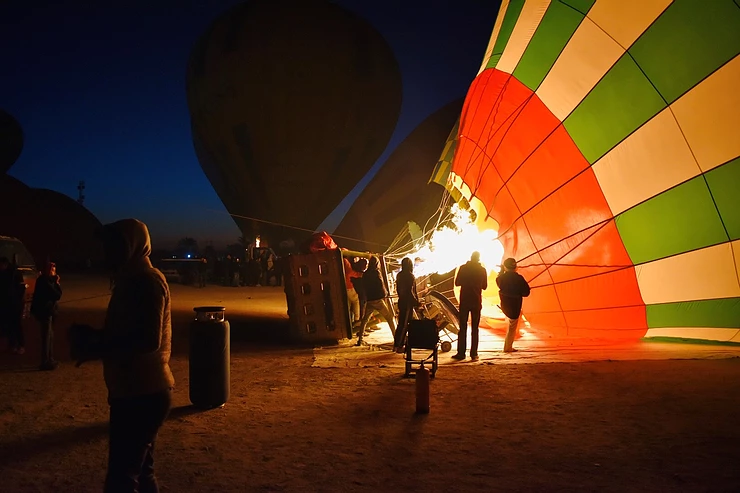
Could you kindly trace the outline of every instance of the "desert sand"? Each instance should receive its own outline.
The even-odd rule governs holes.
[[[627,346],[581,346],[572,343],[544,344],[529,340],[520,341],[518,354],[502,355],[498,337],[486,335],[480,363],[450,361],[450,353],[440,353],[440,366],[431,386],[431,413],[415,415],[414,380],[403,378],[403,357],[385,350],[391,333],[378,329],[368,337],[369,346],[354,348],[348,340],[329,347],[293,347],[280,340],[288,322],[281,288],[206,288],[172,285],[174,330],[172,368],[175,375],[174,408],[158,439],[156,457],[161,490],[174,492],[321,491],[740,491],[740,349],[734,346],[640,343]],[[74,321],[100,325],[108,298],[106,278],[63,276],[65,294],[56,326],[57,351],[63,365],[55,372],[38,372],[39,335],[32,320],[26,324],[27,354],[0,354],[0,492],[101,492],[107,458],[107,404],[100,362],[93,362],[76,369],[66,356],[65,328]],[[187,330],[196,305],[224,304],[232,326],[231,397],[224,407],[202,412],[190,407],[188,391]]]

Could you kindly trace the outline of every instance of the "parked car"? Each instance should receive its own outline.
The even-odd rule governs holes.
[[[17,238],[5,236],[0,236],[0,257],[6,257],[19,271],[22,275],[25,286],[24,309],[23,314],[24,318],[28,317],[32,298],[38,274],[38,269],[32,256],[21,241]]]

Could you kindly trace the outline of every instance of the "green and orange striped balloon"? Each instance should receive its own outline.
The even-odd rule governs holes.
[[[496,221],[506,254],[519,260],[521,272],[535,288],[523,307],[533,332],[555,336],[618,339],[663,336],[740,342],[740,56],[740,1],[723,0],[503,0],[481,71],[471,85],[459,122],[456,144],[447,186],[470,202],[480,204],[488,218]]]

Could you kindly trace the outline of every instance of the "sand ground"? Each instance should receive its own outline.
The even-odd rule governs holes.
[[[740,348],[729,346],[641,343],[626,346],[579,346],[568,343],[544,345],[532,340],[521,341],[519,354],[502,355],[498,337],[488,334],[483,338],[481,363],[452,363],[449,352],[441,354],[439,370],[431,386],[431,414],[415,415],[414,379],[403,379],[403,358],[384,349],[391,333],[379,329],[368,337],[371,346],[356,348],[347,343],[321,348],[293,348],[279,341],[288,321],[281,288],[195,288],[173,284],[173,371],[177,380],[172,414],[162,429],[157,446],[157,470],[163,492],[314,491],[740,491]],[[38,372],[38,331],[30,320],[26,328],[28,353],[22,356],[0,354],[0,492],[100,492],[107,460],[107,403],[100,362],[76,368],[66,358],[65,328],[72,322],[100,324],[108,297],[105,278],[63,277],[65,294],[57,327],[57,349],[63,364],[56,372]],[[232,325],[231,398],[225,407],[204,412],[190,408],[188,392],[187,329],[195,305],[224,304]]]

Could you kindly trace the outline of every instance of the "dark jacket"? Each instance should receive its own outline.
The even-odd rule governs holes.
[[[104,375],[110,398],[124,398],[158,393],[174,386],[174,379],[169,366],[172,331],[171,327],[170,296],[168,285],[162,273],[151,265],[149,258],[151,250],[149,234],[145,224],[130,218],[104,226],[104,238],[107,252],[117,253],[116,263],[120,265],[117,269],[116,280],[106,313],[103,334],[103,363]]]
[[[58,302],[61,298],[62,294],[62,289],[57,276],[49,276],[43,274],[37,278],[30,309],[32,314],[38,319],[47,319],[54,316],[57,312]]]
[[[396,277],[396,286],[399,304],[406,303],[410,303],[415,306],[419,304],[415,277],[411,271],[407,271],[401,270]]]
[[[530,295],[530,288],[523,276],[513,271],[508,271],[498,275],[496,282],[499,288],[499,292],[501,303],[501,309],[508,318],[513,319],[519,318],[522,306],[522,298]]]
[[[378,268],[378,261],[373,257],[371,259],[367,270],[362,277],[366,295],[368,301],[373,301],[383,299],[387,297],[388,293],[382,278],[382,275]]]
[[[482,308],[482,291],[488,288],[487,278],[487,273],[484,267],[478,262],[469,261],[460,267],[455,279],[455,285],[460,287],[460,308],[479,310]]]

